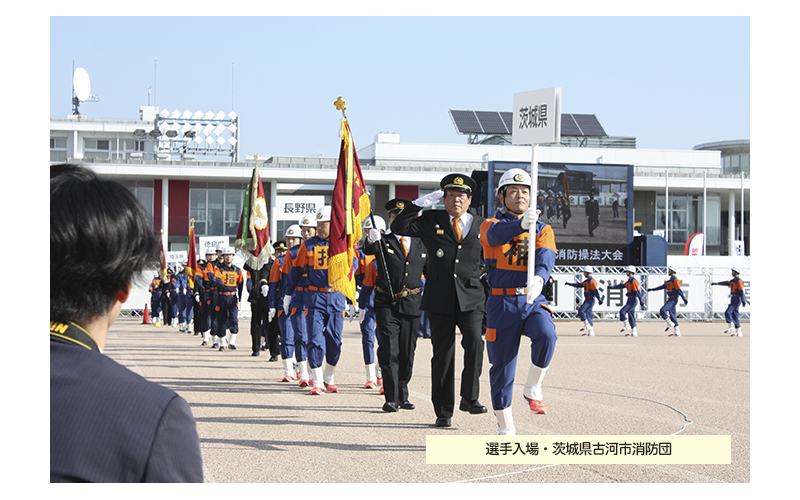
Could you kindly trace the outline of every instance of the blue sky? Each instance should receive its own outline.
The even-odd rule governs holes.
[[[381,132],[397,132],[403,142],[466,144],[467,137],[457,133],[447,109],[512,111],[513,93],[551,87],[562,87],[563,112],[595,114],[609,135],[636,136],[640,149],[689,149],[704,142],[750,139],[750,18],[741,17],[278,17],[50,17],[50,117],[71,115],[72,66],[86,68],[99,101],[83,103],[80,112],[90,118],[137,119],[139,107],[148,103],[148,87],[156,87],[150,101],[167,110],[235,111],[241,119],[241,155],[337,155],[340,112],[332,104],[339,95],[344,96],[357,148],[365,147]]]

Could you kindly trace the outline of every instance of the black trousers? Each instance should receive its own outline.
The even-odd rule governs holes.
[[[470,402],[479,398],[479,380],[482,369],[484,353],[484,343],[481,333],[481,329],[484,313],[483,309],[466,312],[457,312],[453,314],[442,314],[437,312],[427,311],[431,329],[431,341],[433,349],[433,356],[431,360],[432,392],[431,396],[436,416],[440,418],[449,418],[453,415],[455,404],[455,356],[456,326],[461,331],[461,345],[464,351],[464,365],[461,377],[460,396]]]
[[[260,351],[261,345],[261,338],[265,337],[271,356],[280,355],[279,340],[279,328],[277,322],[277,314],[272,323],[268,322],[268,300],[260,298],[255,303],[251,302],[251,321],[250,328],[252,344],[252,351],[256,352]]]
[[[377,327],[380,334],[377,352],[377,358],[382,373],[385,401],[401,403],[409,400],[408,384],[412,377],[414,359],[420,318],[399,313],[393,307],[376,303],[374,307]]]

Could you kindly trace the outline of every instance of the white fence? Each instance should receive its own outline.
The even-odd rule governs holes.
[[[750,274],[749,259],[732,261],[728,257],[689,259],[670,257],[676,261],[677,274],[682,290],[688,301],[687,306],[679,299],[676,313],[680,319],[707,321],[724,318],[724,312],[729,303],[729,289],[725,286],[715,286],[711,283],[731,280],[730,261],[740,265],[742,279],[744,283],[747,305],[740,307],[740,320],[750,321]],[[583,289],[569,286],[565,283],[584,281],[582,266],[557,266],[552,273],[554,283],[552,308],[556,319],[577,319],[577,311],[583,299]],[[595,303],[593,310],[595,319],[618,319],[618,312],[625,302],[625,289],[609,289],[610,285],[622,283],[627,280],[623,267],[595,267],[593,275],[599,286],[599,291],[604,300],[602,305]],[[637,320],[660,320],[659,311],[666,299],[666,291],[646,292],[646,288],[654,288],[663,284],[669,277],[665,267],[638,267],[636,275],[644,292],[644,303],[636,307]],[[144,273],[140,283],[133,290],[121,314],[127,317],[142,317],[145,303],[150,308],[150,295],[147,288],[157,269],[153,269]],[[244,290],[240,308],[240,318],[248,320],[251,316],[248,294]],[[704,261],[714,266],[696,265]]]

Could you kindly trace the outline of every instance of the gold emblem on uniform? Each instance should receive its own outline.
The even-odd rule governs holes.
[[[520,173],[516,174],[513,179],[515,180],[514,181],[520,182],[524,180],[524,176]]]
[[[317,216],[315,217],[318,219],[320,219],[324,216],[320,213],[319,213],[315,215]]]
[[[398,201],[396,204],[396,208],[403,209],[405,205],[405,203],[401,201]]]
[[[462,185],[464,182],[463,178],[459,177],[457,177],[452,181],[457,185]]]
[[[437,229],[436,234],[439,235],[444,235],[444,230],[442,229]]]
[[[441,248],[439,249],[438,249],[436,253],[437,257],[442,258],[444,256],[444,252]]]

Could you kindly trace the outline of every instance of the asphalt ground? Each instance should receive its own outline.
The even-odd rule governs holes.
[[[313,396],[293,382],[284,384],[282,362],[268,362],[269,355],[251,356],[248,320],[242,322],[236,350],[222,352],[200,345],[201,338],[170,327],[142,324],[141,320],[121,319],[111,327],[105,353],[142,376],[175,390],[189,402],[198,425],[206,483],[745,483],[750,482],[750,324],[743,323],[743,338],[724,335],[724,322],[682,322],[682,338],[668,337],[661,321],[639,321],[639,337],[631,338],[619,333],[619,321],[595,322],[596,337],[582,337],[578,321],[557,321],[558,344],[544,383],[544,399],[550,409],[546,415],[532,415],[522,397],[522,385],[527,377],[529,346],[522,342],[512,405],[518,435],[729,435],[731,439],[731,463],[722,465],[440,465],[426,464],[426,435],[498,435],[489,395],[488,359],[481,375],[481,402],[489,408],[489,413],[477,415],[456,411],[451,428],[437,428],[430,398],[430,340],[419,338],[409,398],[417,408],[388,414],[381,409],[384,399],[376,389],[367,389],[358,322],[345,320],[342,353],[335,380],[339,392]],[[457,348],[457,381],[458,388],[462,350]]]

